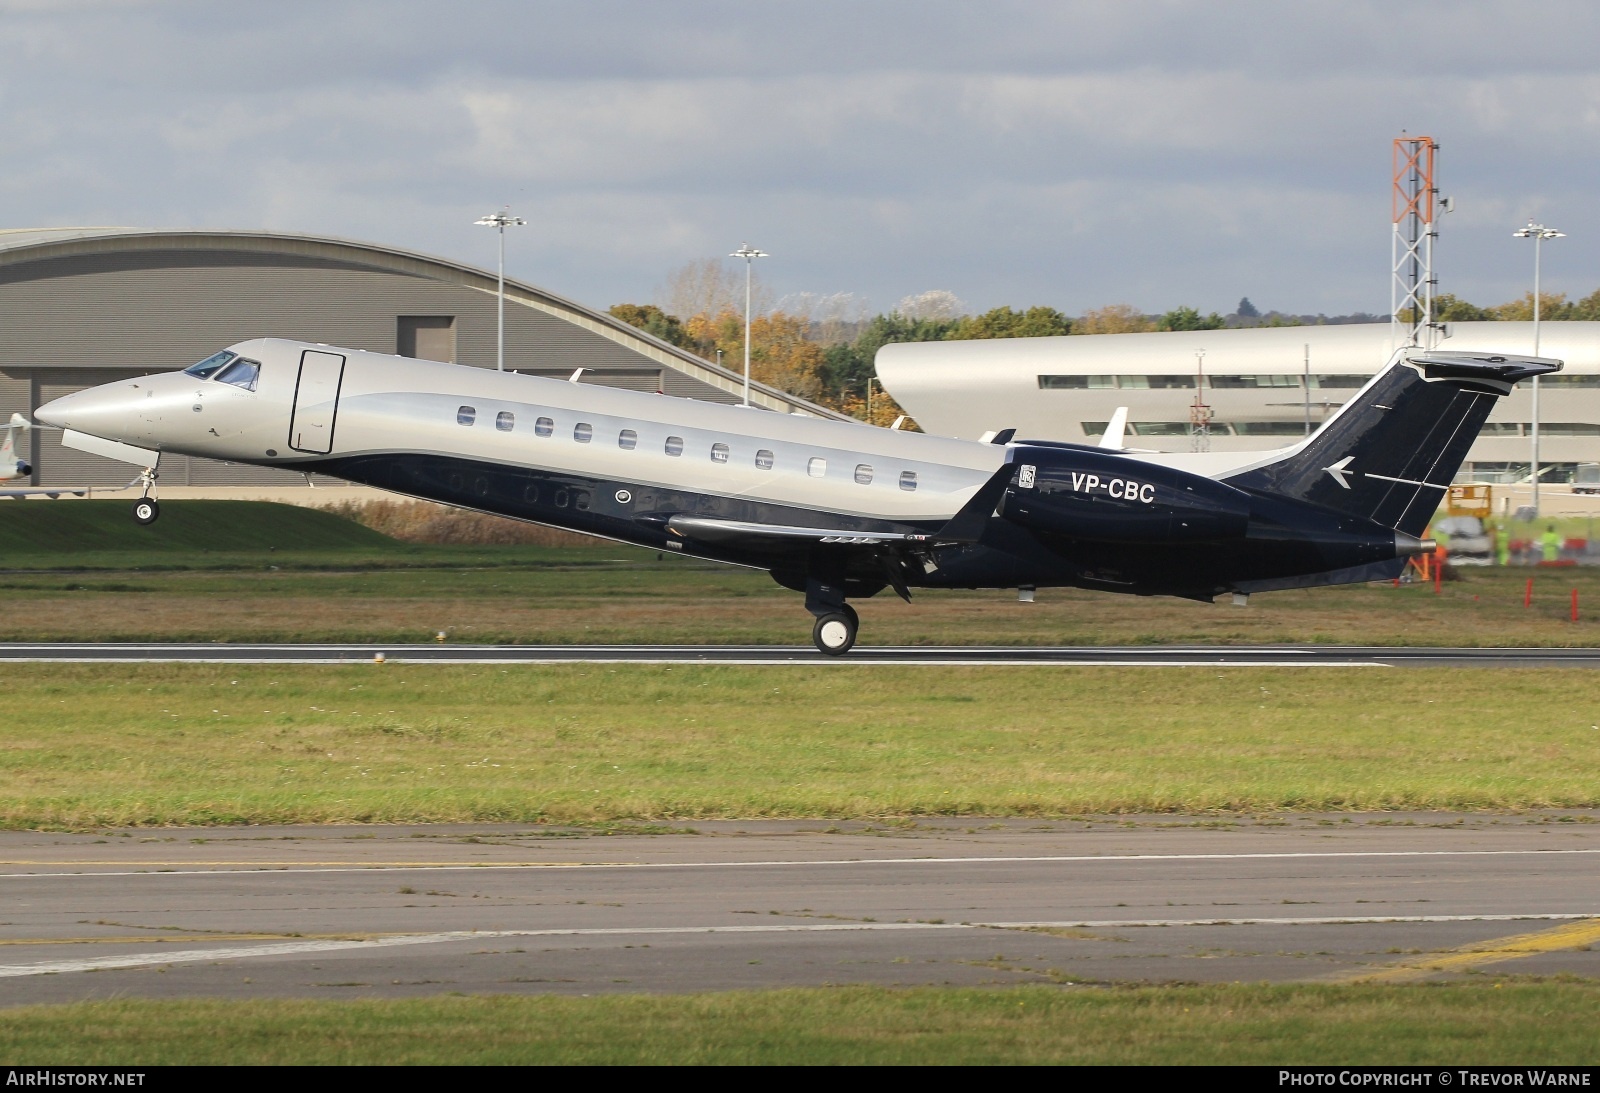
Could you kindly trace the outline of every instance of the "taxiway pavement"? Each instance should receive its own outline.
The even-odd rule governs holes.
[[[970,985],[1023,982],[1416,979],[1475,972],[1600,973],[1600,812],[1532,816],[1364,815],[1213,821],[1154,817],[1075,822],[945,821],[904,825],[714,822],[679,830],[617,829],[607,832],[515,826],[252,828],[108,831],[92,834],[0,833],[0,1006],[106,997],[361,997],[463,992],[678,991],[846,983]]]

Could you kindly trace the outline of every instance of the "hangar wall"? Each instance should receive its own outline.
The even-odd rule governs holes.
[[[323,342],[385,353],[434,356],[470,366],[493,368],[496,355],[496,304],[493,275],[363,244],[252,233],[193,233],[78,230],[72,233],[0,231],[0,416],[31,410],[54,397],[118,378],[179,369],[227,345],[263,335]],[[737,377],[648,338],[624,325],[526,286],[507,282],[506,368],[564,378],[582,366],[582,381],[722,402],[737,401]],[[30,433],[36,485],[122,485],[135,474],[129,465],[63,447],[54,432]],[[294,485],[307,479],[291,472],[182,458],[162,462],[162,482],[177,485]],[[770,410],[830,414],[781,392],[762,389],[755,394]]]

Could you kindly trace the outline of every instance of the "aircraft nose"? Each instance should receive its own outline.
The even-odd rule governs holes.
[[[42,423],[110,439],[122,439],[131,416],[132,402],[127,383],[113,383],[66,395],[48,402],[34,411],[34,417]]]

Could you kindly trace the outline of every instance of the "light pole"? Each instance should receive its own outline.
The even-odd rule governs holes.
[[[1533,238],[1535,247],[1533,306],[1533,356],[1538,357],[1540,348],[1540,269],[1541,245],[1543,240],[1564,237],[1564,233],[1530,221],[1527,226],[1513,233],[1515,238]],[[1537,519],[1539,506],[1540,470],[1539,395],[1540,389],[1539,378],[1536,374],[1532,379],[1531,448],[1531,473],[1532,493],[1531,504]]]
[[[770,256],[745,242],[737,251],[733,252],[728,256],[745,258],[747,264],[744,347],[744,374],[743,405],[748,407],[750,403],[751,318],[752,276],[753,258]]]
[[[523,226],[528,222],[520,217],[510,215],[508,206],[501,210],[484,216],[475,221],[476,225],[497,227],[499,236],[499,244],[497,294],[497,370],[504,371],[504,274],[505,230],[507,226]]]

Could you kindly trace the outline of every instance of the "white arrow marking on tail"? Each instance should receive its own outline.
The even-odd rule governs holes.
[[[1347,479],[1348,471],[1348,465],[1353,461],[1353,456],[1346,456],[1341,460],[1329,466],[1324,468],[1325,472],[1331,475],[1340,485],[1347,490],[1351,488]]]

